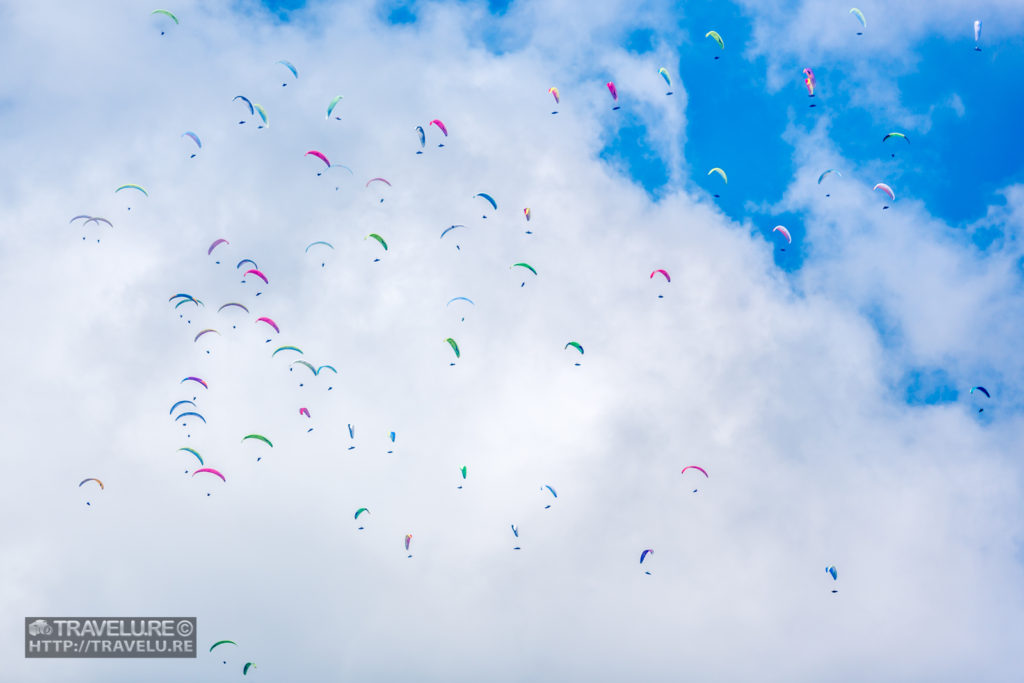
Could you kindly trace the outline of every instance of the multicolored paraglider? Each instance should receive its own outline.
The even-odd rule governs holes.
[[[557,87],[552,86],[547,90],[553,97],[556,103],[556,105],[560,103],[560,98],[559,91]],[[558,113],[557,109],[553,111],[550,113],[553,115]]]
[[[773,233],[777,232],[783,236],[786,240],[787,244],[792,244],[792,238],[790,233],[787,228],[781,225],[778,225],[773,228]]]
[[[808,92],[809,97],[813,98],[815,94],[816,80],[812,69],[804,67],[803,72],[805,76],[804,82]],[[812,104],[809,106],[813,107],[816,105]]]
[[[669,89],[666,93],[666,96],[672,95],[674,93],[671,89],[671,79],[667,69],[665,67],[661,67],[658,72],[665,82]]]
[[[721,50],[725,50],[724,41],[720,35],[717,31],[712,30],[705,33],[705,38],[711,38],[714,40]],[[719,55],[715,55],[714,59],[719,59]]]
[[[197,147],[197,149],[202,149],[202,143],[197,134],[191,131],[187,131],[180,137],[188,137],[193,140]],[[192,153],[189,158],[195,158],[196,153]]]
[[[297,80],[298,74],[296,67],[289,62],[285,60],[280,60],[276,63],[282,65],[286,67],[293,75]],[[282,87],[286,86],[288,82],[283,82]]]
[[[827,169],[818,177],[817,184],[820,185],[825,177],[831,173],[835,173],[837,177],[842,177],[842,173],[837,170],[833,169]],[[830,193],[826,193],[825,197],[830,197]]]
[[[568,341],[564,347],[564,351],[571,347],[577,350],[581,356],[585,353],[582,345],[575,341]],[[573,364],[577,367],[581,365],[578,361]]]
[[[448,343],[454,353],[456,358],[460,358],[461,355],[459,347],[457,343],[453,338],[449,337],[444,340],[444,342]],[[450,365],[454,365],[453,361]]]
[[[614,104],[611,110],[618,110],[621,108],[618,104],[618,96],[617,89],[614,82],[609,81],[606,86],[610,93]]]
[[[336,95],[330,102],[328,106],[326,111],[326,115],[325,119],[330,120],[331,115],[337,105],[343,97],[342,95]],[[337,116],[335,120],[341,120],[341,116]]]
[[[873,190],[882,192],[888,197],[890,201],[894,201],[895,197],[894,193],[890,186],[884,183],[879,183],[874,186]],[[883,210],[887,209],[890,207],[887,205],[883,206]]]
[[[863,13],[860,9],[856,8],[852,8],[849,10],[849,14],[853,15],[861,25],[862,27],[866,29],[866,19]],[[858,31],[857,34],[858,36],[863,35],[863,31]]]
[[[447,129],[445,125],[440,119],[435,119],[430,121],[428,125],[432,125],[437,127],[443,134],[445,138],[449,137]],[[444,147],[444,143],[439,143],[437,147]]]
[[[643,550],[640,557],[640,564],[643,565],[644,561],[648,555],[653,554],[653,549],[648,548]],[[645,571],[646,576],[652,573],[649,571]]]

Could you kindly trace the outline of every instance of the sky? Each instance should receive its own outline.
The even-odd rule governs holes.
[[[1017,344],[1024,330],[1024,143],[1021,136],[1024,7],[1013,0],[863,3],[864,28],[842,3],[821,0],[708,2],[543,2],[245,2],[168,5],[179,23],[132,2],[0,4],[0,52],[14,67],[1,84],[0,280],[5,296],[5,480],[0,541],[0,649],[5,675],[19,681],[214,681],[245,680],[504,681],[907,681],[1016,680],[1024,625],[1024,364]],[[25,659],[22,616],[197,616],[197,659]],[[804,85],[804,67],[817,75],[813,99]],[[264,122],[238,95],[264,108]]]

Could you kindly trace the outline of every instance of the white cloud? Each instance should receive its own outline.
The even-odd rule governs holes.
[[[266,679],[485,680],[676,680],[681,673],[705,680],[1000,680],[1013,671],[1022,615],[1020,465],[1010,457],[1021,430],[1013,340],[1021,328],[1017,241],[979,255],[911,200],[882,214],[854,172],[826,204],[814,185],[818,166],[840,166],[827,144],[797,144],[798,174],[779,207],[808,215],[810,259],[795,281],[774,268],[770,246],[699,199],[675,192],[656,202],[596,159],[613,121],[601,80],[577,65],[564,74],[561,113],[550,116],[551,42],[497,57],[476,45],[480,11],[428,4],[415,27],[387,28],[366,5],[316,8],[313,21],[278,27],[223,10],[177,9],[182,24],[164,37],[138,9],[8,7],[2,51],[29,66],[5,87],[4,189],[7,217],[0,266],[10,331],[1,342],[9,363],[5,427],[9,491],[0,509],[13,524],[2,539],[3,607],[8,615],[198,615],[201,653],[197,662],[23,660],[20,624],[7,623],[0,643],[17,680],[228,680],[250,658]],[[1006,380],[990,422],[979,422],[969,406],[908,407],[889,388],[899,367],[928,362],[974,371],[987,357]],[[638,82],[651,65],[648,121],[669,120],[664,145],[685,135],[685,115],[667,109],[655,62],[615,52],[603,66]],[[860,308],[876,303],[898,322],[905,342],[895,350],[882,343]],[[271,349],[289,342],[341,374],[315,377]],[[208,423],[182,427],[165,412],[174,401],[194,396]],[[242,124],[238,93],[266,105],[271,127]],[[191,443],[228,481],[187,477]],[[413,129],[437,117],[451,130],[443,148],[434,129],[421,156]],[[1019,231],[1019,187],[989,220]],[[241,284],[234,263],[253,258],[271,282]],[[223,636],[241,643],[226,665],[204,649]],[[66,220],[82,212],[109,217],[116,227],[84,229]],[[351,167],[318,177],[308,148]],[[166,298],[183,290],[206,305],[174,309]],[[271,315],[282,327],[269,345],[256,315]],[[327,260],[302,250],[317,238],[335,245]],[[549,4],[514,9],[550,26]],[[126,181],[147,186],[149,199],[112,192]],[[205,141],[195,160],[180,134],[188,128]],[[101,494],[74,487],[86,475],[105,480]],[[586,347],[579,368],[563,345],[572,338]],[[323,119],[327,101],[340,92],[339,121]],[[686,464],[705,465],[710,479],[682,477]],[[373,511],[360,533],[351,515],[360,505]],[[253,314],[215,310],[226,301],[245,302]],[[447,336],[456,337],[464,354],[452,368]],[[178,383],[193,373],[207,379],[209,391]],[[289,82],[277,59],[290,59],[301,76]],[[521,259],[537,267],[537,278],[508,268]],[[458,311],[444,302],[461,294],[477,302]],[[647,577],[637,562],[647,546],[655,549]],[[274,448],[240,438],[252,431],[270,436]],[[376,175],[394,183],[378,192],[362,185]],[[671,285],[647,278],[655,267],[672,273]],[[483,190],[500,204],[484,220]],[[372,231],[388,239],[388,252],[363,237]],[[836,596],[823,566],[839,566]],[[230,240],[209,257],[204,250],[218,236]],[[595,5],[594,26],[613,22]],[[204,326],[223,332],[191,342]],[[412,560],[400,544],[412,532]],[[468,227],[437,239],[454,222]]]

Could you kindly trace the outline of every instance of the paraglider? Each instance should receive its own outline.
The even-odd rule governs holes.
[[[343,97],[342,95],[336,95],[330,102],[327,108],[326,113],[325,119],[328,120],[330,119],[332,113],[337,105]],[[341,120],[340,116],[335,119],[337,120]]]
[[[808,96],[812,98],[814,97],[816,84],[816,79],[813,72],[810,68],[804,68],[803,71],[805,78],[804,82],[808,92]],[[815,104],[811,104],[810,107],[815,107]]]
[[[312,247],[320,245],[328,247],[332,251],[335,249],[331,243],[324,241],[314,241],[308,245],[305,249],[305,253],[309,253],[309,251]],[[322,261],[321,266],[325,268],[325,261]]]
[[[417,126],[416,131],[420,142],[421,148],[425,147],[425,132],[422,126]],[[416,154],[422,154],[422,151],[417,151]]]
[[[321,160],[325,164],[327,168],[330,168],[331,164],[327,157],[322,152],[315,150],[311,150],[306,152],[304,156],[313,156]],[[317,176],[321,175],[323,171],[318,171]]]
[[[681,474],[685,474],[688,469],[694,469],[704,474],[705,478],[709,478],[708,474],[702,467],[696,466],[686,466],[681,470]],[[699,490],[695,488],[693,491],[695,493]]]
[[[444,137],[447,137],[448,135],[447,129],[443,122],[438,119],[433,119],[435,120],[430,121],[428,125],[433,125],[437,126],[439,130],[443,133]],[[437,147],[444,147],[444,143],[439,143]]]
[[[404,543],[406,551],[410,550],[409,549],[412,538],[412,534],[406,534],[404,541]],[[408,556],[410,559],[412,556],[410,553]]]
[[[990,393],[985,387],[979,386],[975,386],[970,390],[970,394],[974,394],[975,391],[985,395],[986,398],[990,399],[991,397]],[[984,412],[984,408],[982,407],[978,409],[978,414]]]
[[[236,264],[236,270],[241,268],[243,264],[251,264],[253,268],[258,268],[256,263],[250,259],[243,259]]]
[[[216,642],[209,648],[209,652],[213,652],[213,650],[219,646],[227,644],[234,645],[237,647],[237,642],[230,640],[222,640]]]
[[[444,340],[445,342],[449,344],[452,349],[454,353],[456,358],[460,358],[461,356],[460,350],[458,344],[453,338],[449,337]],[[455,365],[452,362],[451,365]]]
[[[718,45],[721,50],[724,50],[725,48],[723,39],[717,31],[712,30],[705,33],[705,38],[712,38]],[[719,55],[715,55],[714,59],[719,59]]]
[[[563,350],[566,350],[571,347],[577,350],[581,356],[585,353],[582,345],[575,341],[570,341],[565,345]],[[573,364],[577,367],[581,365],[578,361]]]
[[[203,330],[196,334],[194,338],[194,342],[197,342],[199,338],[205,334],[212,332],[220,335],[219,331],[211,328]]]
[[[717,173],[723,180],[728,185],[728,179],[726,174],[723,169],[718,167],[714,167],[708,171],[707,175],[709,176],[713,174],[713,173]]]
[[[671,79],[669,73],[665,67],[661,67],[658,72],[664,80],[669,88],[670,89],[666,92],[666,96],[672,95],[674,93],[671,89]]]
[[[178,451],[182,451],[187,452],[191,454],[196,457],[202,467],[205,464],[201,456],[195,449],[187,447],[183,447],[178,449]]]
[[[198,418],[204,422],[205,425],[206,421],[205,418],[197,412],[190,411],[188,412],[181,412],[176,416],[174,421],[176,422],[182,418],[187,417],[193,416]]]
[[[376,182],[381,182],[385,184],[391,188],[391,183],[387,180],[378,176],[367,181],[364,187],[369,187],[371,183]],[[382,196],[378,199],[382,204],[384,200]]]
[[[177,308],[185,303],[192,303],[198,306],[204,306],[204,304],[199,300],[188,294],[184,293],[179,293],[169,298],[169,302],[179,298],[182,299],[174,306]]]
[[[86,483],[90,481],[95,481],[100,487],[102,491],[105,488],[102,482],[97,478],[90,477],[83,480],[79,483],[78,488],[82,487]]]
[[[866,28],[866,19],[863,13],[860,9],[856,8],[852,8],[849,10],[849,14],[853,15],[861,25],[863,29]],[[858,36],[863,35],[863,32],[859,31],[857,33]]]
[[[835,566],[828,566],[825,568],[826,574],[831,575],[831,576],[835,582],[838,577],[838,573]],[[834,594],[838,592],[836,589],[832,589],[832,593]]]
[[[304,415],[308,418],[312,417],[311,416],[309,411],[307,407],[302,407],[298,410],[300,415]]]
[[[208,386],[206,382],[200,378],[192,376],[190,376],[183,379],[180,383],[183,383],[187,381],[194,381],[202,385],[203,387],[208,389]]]
[[[290,365],[300,364],[308,368],[313,375],[316,376],[317,372],[313,365],[307,361],[300,359],[291,362]]]
[[[529,271],[536,276],[538,274],[536,269],[528,263],[523,262],[519,262],[512,265],[510,269],[517,267],[520,267]],[[521,282],[521,287],[525,286],[525,281]]]
[[[641,554],[640,559],[640,563],[642,566],[644,561],[648,555],[653,554],[653,549],[644,549]],[[645,571],[645,575],[651,575],[651,571]]]
[[[202,144],[200,139],[197,134],[191,131],[187,131],[180,137],[188,137],[192,139],[196,144],[198,149],[202,149]],[[192,152],[190,158],[195,158],[196,154]]]
[[[293,351],[297,352],[302,355],[304,355],[303,351],[297,347],[289,345],[279,347],[272,353],[272,357],[276,356],[277,353],[283,351]]]
[[[910,140],[905,134],[898,132],[890,132],[883,137],[883,143],[890,138],[901,138],[908,144],[910,144]],[[896,153],[892,152],[890,157],[894,158]]]
[[[256,668],[256,667],[255,663],[251,662],[246,662],[243,667],[243,675],[247,675],[249,669],[252,668]]]
[[[148,192],[142,187],[136,184],[126,184],[116,188],[115,193],[119,192],[126,189],[134,189],[142,193],[144,196],[148,197]]]
[[[208,468],[204,467],[195,470],[192,475],[193,477],[200,473],[209,473],[218,477],[223,481],[226,482],[226,479],[223,474],[219,471],[213,468]]]
[[[243,443],[247,440],[251,439],[261,441],[268,445],[270,448],[274,448],[272,442],[266,437],[262,435],[258,434],[250,434],[243,437],[241,441]],[[257,456],[257,462],[261,461],[262,456]]]
[[[375,233],[368,234],[364,239],[372,238],[376,241],[383,247],[384,251],[388,251],[388,246],[385,240],[379,235]],[[381,260],[375,257],[374,262],[378,262]]]
[[[882,141],[884,142],[892,137],[898,138],[902,138],[905,142],[910,143],[909,139],[904,133],[896,132],[890,132],[884,136]]]
[[[479,197],[485,200],[491,205],[494,210],[497,210],[497,206],[496,202],[492,196],[486,193],[478,193],[473,196],[475,198]],[[482,218],[486,219],[488,217],[483,214]]]
[[[261,279],[267,284],[269,284],[268,278],[259,270],[254,268],[246,271],[243,275],[243,277],[250,274],[254,274]]]
[[[886,183],[879,183],[874,186],[873,190],[881,191],[889,197],[890,201],[895,201],[895,196],[893,191]],[[890,207],[887,205],[883,206],[883,210],[887,209]]]
[[[540,490],[543,492],[544,488],[548,489],[554,498],[557,498],[557,492],[549,485],[543,485]],[[552,506],[549,504],[545,506],[545,509],[548,509]]]
[[[527,222],[531,221],[531,208],[527,207],[523,209],[523,212]]]
[[[837,170],[833,169],[827,169],[818,177],[817,184],[820,185],[826,176],[831,173],[835,173],[837,177],[842,177],[842,173]],[[826,193],[825,197],[830,197],[830,193]]]
[[[365,507],[361,507],[355,512],[354,519],[358,519],[361,514],[365,512],[365,513],[369,514],[370,511]]]
[[[208,255],[211,255],[214,249],[221,244],[230,244],[227,240],[223,238],[219,238],[212,243],[208,249]]]
[[[273,320],[268,317],[263,317],[257,318],[256,322],[262,322],[268,325],[273,328],[275,332],[279,333],[280,331],[278,326]]]
[[[724,170],[718,167],[714,167],[708,171],[707,175],[710,176],[714,173],[717,173],[722,179],[727,186],[728,182],[728,178]],[[717,198],[721,196],[717,193],[712,196]]]
[[[449,227],[442,231],[440,238],[443,238],[445,234],[452,230],[456,228],[465,227],[464,225],[453,225]]]
[[[247,97],[240,95],[234,97],[232,101],[238,100],[242,100],[243,102],[248,108],[251,116],[255,114],[255,110],[253,104]],[[247,122],[243,119],[238,122],[240,126],[241,125]]]
[[[781,225],[778,225],[773,228],[772,232],[778,232],[787,240],[787,244],[791,244],[792,240],[791,235],[787,228]]]
[[[174,25],[179,25],[179,21],[173,13],[168,10],[164,9],[156,9],[151,12],[151,15],[162,15],[166,16],[176,24]],[[165,31],[161,29],[161,35],[165,35]]]
[[[976,44],[974,50],[980,53],[981,49],[979,45],[980,37],[982,29],[982,20],[974,20],[974,38]]]
[[[607,83],[607,87],[612,97],[614,104],[611,110],[617,110],[621,108],[618,104],[618,98],[617,89],[614,83],[610,81]]]
[[[553,97],[556,103],[556,105],[560,103],[560,98],[559,91],[557,87],[552,86],[547,90]],[[558,113],[557,109],[553,111],[550,113],[553,115]]]
[[[660,273],[664,278],[666,282],[672,282],[669,274],[666,270],[662,269],[655,269],[650,275],[649,279],[653,279],[655,274]]]
[[[289,62],[285,60],[280,60],[276,63],[285,66],[288,70],[292,72],[293,76],[297,79],[298,75],[297,69]],[[281,87],[285,87],[288,83],[283,82]]]
[[[195,407],[194,401],[188,400],[180,400],[173,404],[170,409],[169,414],[173,415],[174,410],[180,405],[189,404]]]

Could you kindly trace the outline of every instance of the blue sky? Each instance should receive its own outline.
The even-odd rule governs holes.
[[[1016,0],[862,3],[869,24],[861,37],[845,0],[701,2],[569,1],[176,4],[177,25],[127,0],[95,7],[11,4],[0,23],[0,53],[20,66],[0,85],[5,219],[0,269],[8,327],[0,351],[9,361],[4,476],[16,484],[0,502],[0,514],[15,520],[0,538],[0,606],[7,615],[196,615],[202,649],[221,637],[239,642],[238,652],[183,661],[25,660],[19,620],[0,625],[0,659],[19,681],[237,680],[243,661],[256,661],[253,680],[610,681],[1010,680],[1018,672],[1024,598],[1024,470],[1018,452],[1024,425],[1024,186],[1021,136],[1024,10]],[[184,446],[193,447],[227,479],[197,476]],[[180,400],[192,400],[203,421],[173,417]],[[807,98],[802,68],[817,73],[817,97]],[[973,50],[973,19],[985,19],[980,53]],[[234,268],[251,258],[268,282]],[[266,126],[236,96],[265,107]],[[895,203],[871,189],[879,181],[894,187]],[[338,369],[313,375],[296,358]],[[605,82],[617,83],[621,108],[615,112]],[[671,71],[673,95],[667,97],[658,67]],[[724,52],[703,35],[713,28],[725,38]],[[106,482],[103,491],[77,486],[89,476]],[[785,252],[774,225],[793,233]],[[481,191],[497,200],[484,219]],[[175,306],[180,291],[202,302]],[[255,431],[275,445],[241,439]]]

